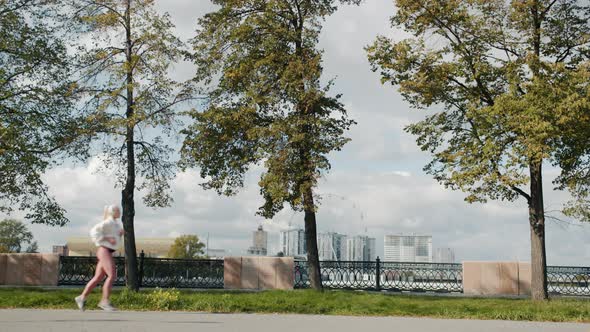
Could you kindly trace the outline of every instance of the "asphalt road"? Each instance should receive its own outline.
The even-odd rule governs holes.
[[[316,316],[292,315],[226,314],[214,314],[179,312],[117,312],[89,311],[83,312],[68,310],[20,310],[0,310],[0,332],[34,332],[38,331],[73,332],[89,332],[93,331],[108,332],[123,331],[128,332],[151,331],[174,332],[194,331],[253,332],[335,331],[340,332],[370,332],[375,331],[418,332],[487,332],[491,331],[512,332],[566,332],[575,331],[590,332],[590,324],[548,323],[468,320],[448,320],[417,318]]]

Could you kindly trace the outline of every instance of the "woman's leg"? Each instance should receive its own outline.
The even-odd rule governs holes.
[[[97,284],[101,282],[105,275],[105,273],[102,264],[102,260],[99,258],[96,268],[94,277],[89,281],[85,287],[85,288],[81,295],[83,300],[84,299],[88,298],[87,297],[90,293],[97,285]],[[98,251],[97,254],[98,256]]]
[[[102,259],[102,264],[103,270],[107,277],[103,285],[102,292],[102,301],[108,301],[112,290],[113,284],[116,278],[116,266],[114,262],[114,259],[111,252],[107,252],[103,261]]]

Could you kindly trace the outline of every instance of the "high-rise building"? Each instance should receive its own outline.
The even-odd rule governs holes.
[[[401,262],[432,262],[432,236],[428,235],[386,235],[384,239],[384,261]]]
[[[376,259],[375,242],[376,244],[375,238],[371,238],[367,236],[355,236],[346,239],[346,255],[345,260],[350,261],[372,261]]]
[[[455,263],[455,254],[453,249],[449,248],[436,248],[434,252],[434,262],[437,263]]]
[[[253,232],[253,244],[248,250],[248,254],[252,255],[261,256],[267,256],[268,237],[267,232],[263,230],[262,224],[256,229],[258,230]]]
[[[318,243],[319,259],[322,261],[339,261],[344,260],[346,253],[346,235],[331,232],[325,233],[318,233]]]
[[[281,250],[285,256],[300,256],[305,255],[306,251],[305,233],[303,229],[289,229],[291,230],[281,231],[280,234],[280,246]]]

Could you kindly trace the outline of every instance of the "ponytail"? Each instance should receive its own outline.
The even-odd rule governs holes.
[[[114,210],[119,206],[113,205],[106,205],[105,207],[104,205],[103,216],[103,220],[112,219],[114,214]]]

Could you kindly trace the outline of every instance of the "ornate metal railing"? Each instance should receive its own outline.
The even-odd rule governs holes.
[[[178,259],[150,258],[141,256],[138,258],[140,285],[143,287],[164,287],[187,288],[223,288],[224,283],[223,276],[223,260],[194,260]],[[61,256],[60,261],[58,285],[84,285],[94,276],[97,258],[93,257]],[[115,257],[115,262],[117,266],[117,278],[114,285],[121,286],[125,285],[125,269],[123,257]]]
[[[67,256],[60,256],[58,285],[85,285],[94,275],[97,262],[97,257]],[[117,277],[114,284],[117,286],[125,285],[125,276],[124,257],[114,257],[117,270]]]
[[[385,290],[400,291],[421,291],[444,292],[463,292],[463,273],[462,264],[428,263],[406,263],[382,262],[380,268],[380,288]]]
[[[223,288],[224,284],[224,260],[204,260],[145,258],[142,272],[141,285],[144,287],[163,287],[186,288]]]
[[[547,266],[547,272],[548,290],[550,293],[562,295],[590,296],[590,267],[578,267],[556,266]]]
[[[320,266],[323,287],[330,289],[341,289],[440,292],[463,292],[462,264],[418,263],[384,262],[377,260],[368,262],[346,261],[321,261]],[[224,260],[196,260],[153,258],[140,256],[138,260],[139,265],[140,283],[142,287],[209,288],[223,288]],[[590,296],[590,267],[547,266],[548,289],[551,294],[582,296]],[[96,257],[60,256],[58,285],[85,285],[94,275],[97,261]],[[294,288],[309,288],[309,275],[306,261],[295,261],[294,280]],[[117,278],[114,285],[125,286],[124,257],[114,257],[117,268]]]
[[[462,264],[421,263],[381,262],[378,258],[376,261],[320,261],[320,270],[322,277],[322,284],[325,288],[338,289],[379,290],[404,291],[460,292],[463,292],[462,279]],[[309,278],[306,261],[295,261],[295,288],[309,288]]]

